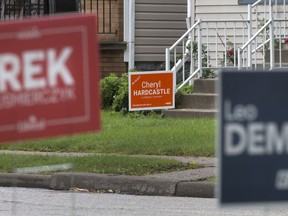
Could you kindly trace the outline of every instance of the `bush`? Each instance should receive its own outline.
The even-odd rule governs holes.
[[[112,109],[117,112],[123,111],[124,113],[128,112],[129,106],[129,90],[128,79],[128,75],[126,72],[125,75],[124,73],[120,79],[119,77],[119,87],[115,98],[114,99],[112,106]]]
[[[101,80],[101,84],[102,102],[102,108],[106,109],[110,109],[112,106],[114,99],[117,95],[117,93],[119,89],[120,83],[120,79],[115,75],[117,74],[112,73],[110,76],[106,77]]]
[[[128,74],[126,73],[121,76],[122,77],[118,77],[113,73],[106,77],[101,80],[102,105],[103,110],[104,109],[109,109],[118,112],[122,111],[127,112],[128,112],[129,104],[129,97]]]

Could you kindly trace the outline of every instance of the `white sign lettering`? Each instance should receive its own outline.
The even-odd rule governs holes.
[[[257,156],[277,154],[278,155],[284,154],[288,154],[288,122],[284,122],[283,124],[279,126],[272,122],[259,122],[255,121],[258,116],[258,111],[257,107],[251,104],[248,105],[238,104],[232,107],[230,101],[226,101],[224,107],[224,118],[228,121],[225,125],[224,130],[224,137],[225,141],[224,150],[227,156],[235,156],[240,155],[246,153],[251,156]],[[247,121],[246,125],[241,122]],[[233,121],[235,122],[228,122]]]
[[[21,56],[19,56],[13,53],[4,53],[0,54],[0,93],[6,92],[10,86],[12,91],[16,91],[36,89],[48,87],[54,87],[58,85],[58,80],[62,80],[65,85],[69,86],[73,85],[75,81],[69,69],[66,64],[73,51],[73,47],[64,47],[57,56],[57,50],[52,48],[47,50],[32,50],[23,52]],[[48,71],[46,75],[45,69]]]

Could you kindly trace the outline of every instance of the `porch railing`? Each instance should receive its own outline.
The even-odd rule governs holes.
[[[175,90],[177,91],[187,84],[195,77],[206,77],[218,70],[225,68],[237,68],[237,63],[236,59],[237,53],[237,48],[243,45],[248,40],[249,36],[247,33],[249,30],[248,26],[250,25],[248,18],[235,20],[199,20],[177,41],[169,48],[166,49],[166,70],[173,70],[177,75],[177,82],[182,84]]]
[[[262,15],[262,24],[259,29],[243,46],[238,48],[238,69],[268,69],[272,70],[276,68],[288,67],[288,58],[287,54],[288,50],[286,46],[288,46],[288,38],[287,13],[287,9],[286,1],[269,0],[269,2],[264,1],[264,5],[268,8],[268,12],[266,8],[262,11],[266,11],[265,15]],[[258,0],[254,5],[260,7],[263,0]],[[247,48],[249,45],[251,48],[249,51]]]
[[[275,53],[274,51],[275,43],[279,42],[279,49],[280,61],[277,66],[284,66],[281,62],[281,49],[283,48],[280,42],[288,38],[288,33],[286,37],[286,23],[286,8],[285,1],[279,0],[281,4],[276,0],[260,0],[252,5],[247,5],[247,16],[242,19],[236,20],[221,20],[217,19],[211,20],[199,20],[177,41],[169,48],[166,49],[166,70],[173,70],[177,75],[177,83],[181,84],[176,91],[189,83],[195,77],[200,77],[207,76],[210,72],[217,73],[220,69],[227,68],[253,68],[264,69],[275,67],[274,57]],[[269,65],[266,64],[269,60]]]
[[[116,34],[116,28],[115,24],[118,20],[117,19],[117,0],[0,0],[0,20],[7,20],[20,19],[24,17],[42,16],[46,14],[50,14],[66,12],[78,11],[84,13],[94,13],[98,14],[98,32],[101,34]]]

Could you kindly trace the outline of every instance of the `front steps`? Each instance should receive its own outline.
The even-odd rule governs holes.
[[[163,113],[165,117],[178,118],[214,118],[217,112],[216,107],[216,98],[217,94],[215,92],[215,87],[217,80],[215,79],[198,79],[194,81],[194,93],[190,94],[181,95],[181,100],[180,104],[178,104],[176,109],[164,110]]]

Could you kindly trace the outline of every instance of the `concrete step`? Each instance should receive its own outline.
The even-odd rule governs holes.
[[[170,110],[166,110],[162,111],[165,117],[170,118],[212,118],[216,117],[217,111],[214,109],[172,109]]]
[[[194,82],[194,92],[197,93],[215,93],[215,88],[217,80],[218,79],[196,79]]]
[[[191,94],[185,94],[181,95],[181,97],[179,105],[178,104],[177,109],[189,108],[192,109],[215,109],[215,102],[217,94],[197,93],[193,93]]]
[[[217,79],[196,79],[194,82],[194,93],[190,94],[185,94],[181,95],[180,102],[177,106],[177,109],[165,110],[163,112],[164,116],[168,118],[214,118],[217,112],[215,102],[217,96],[215,88],[216,87]]]

